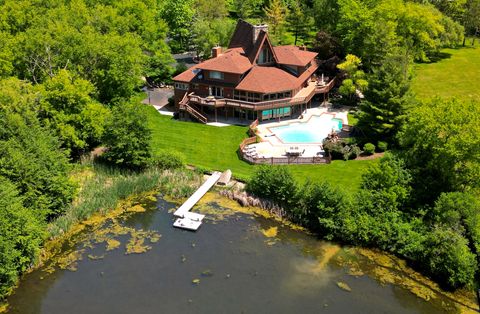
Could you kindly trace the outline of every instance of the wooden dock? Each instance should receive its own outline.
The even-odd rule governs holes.
[[[213,187],[220,178],[222,174],[221,172],[214,172],[191,197],[187,199],[187,201],[174,212],[174,216],[178,217],[174,223],[174,227],[195,231],[201,226],[204,215],[199,214],[190,212],[191,208]]]

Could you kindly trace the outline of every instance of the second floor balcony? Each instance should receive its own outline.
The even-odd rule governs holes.
[[[309,82],[308,86],[304,87],[292,97],[272,100],[254,102],[229,98],[217,97],[214,96],[202,97],[193,93],[187,95],[189,102],[204,106],[210,106],[216,108],[220,108],[226,106],[252,110],[263,110],[295,105],[304,104],[310,101],[313,97],[315,95],[329,92],[333,87],[335,83],[335,78],[326,84],[319,84],[315,81]]]

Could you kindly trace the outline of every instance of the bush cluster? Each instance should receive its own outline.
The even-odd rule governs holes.
[[[327,139],[323,142],[323,147],[327,155],[331,156],[332,159],[335,160],[341,159],[346,160],[356,159],[361,153],[361,149],[354,143],[349,144],[343,140],[331,141]]]
[[[170,169],[180,169],[185,167],[185,156],[177,151],[171,150],[163,150],[155,153],[155,154],[152,158],[152,164],[153,166],[163,170]]]

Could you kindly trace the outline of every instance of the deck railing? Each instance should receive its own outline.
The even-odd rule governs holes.
[[[303,164],[328,164],[331,162],[331,158],[327,156],[326,157],[320,156],[311,157],[295,156],[270,157],[268,158],[248,156],[244,151],[246,146],[253,144],[257,142],[257,138],[255,137],[245,138],[240,144],[239,147],[239,153],[242,159],[252,164],[263,164],[280,165]]]
[[[245,146],[256,143],[257,141],[257,140],[256,136],[248,138],[247,138],[242,141],[239,146],[241,154],[243,155],[243,153]]]
[[[180,105],[179,109],[187,112],[192,116],[201,122],[205,124],[209,121],[208,120],[207,117],[206,117],[192,107],[187,103],[184,103]]]
[[[252,122],[249,126],[249,135],[253,137],[256,136],[256,129],[259,124],[259,120],[257,118],[256,120]]]
[[[304,164],[329,164],[332,160],[328,157],[304,157],[300,156],[270,157],[268,158],[248,156],[242,153],[242,158],[246,161],[252,164],[262,164],[281,165]]]
[[[302,97],[292,97],[281,99],[272,100],[257,102],[253,102],[235,99],[227,98],[215,98],[203,97],[196,95],[192,93],[188,95],[189,102],[190,101],[201,105],[205,105],[214,107],[235,106],[239,108],[245,109],[256,110],[265,110],[272,109],[279,106],[295,105],[298,104],[305,103],[311,100],[314,95],[318,93],[325,93],[330,91],[333,87],[335,83],[335,78],[326,85],[321,87],[317,86],[311,90],[308,94]]]
[[[317,86],[315,90],[316,93],[328,93],[335,85],[336,80],[335,76],[332,80],[325,85],[323,86]]]

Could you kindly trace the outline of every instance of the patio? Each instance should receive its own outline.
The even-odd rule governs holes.
[[[321,142],[307,143],[285,143],[271,130],[280,126],[286,126],[297,123],[305,123],[312,117],[319,117],[323,115],[328,115],[335,119],[341,120],[343,125],[348,125],[348,108],[334,109],[329,105],[305,110],[300,119],[293,119],[280,122],[268,122],[259,124],[256,128],[256,134],[262,141],[258,143],[252,143],[244,145],[242,153],[249,162],[254,159],[282,159],[282,163],[319,163],[319,158],[326,158]],[[258,160],[254,162],[259,164]]]

